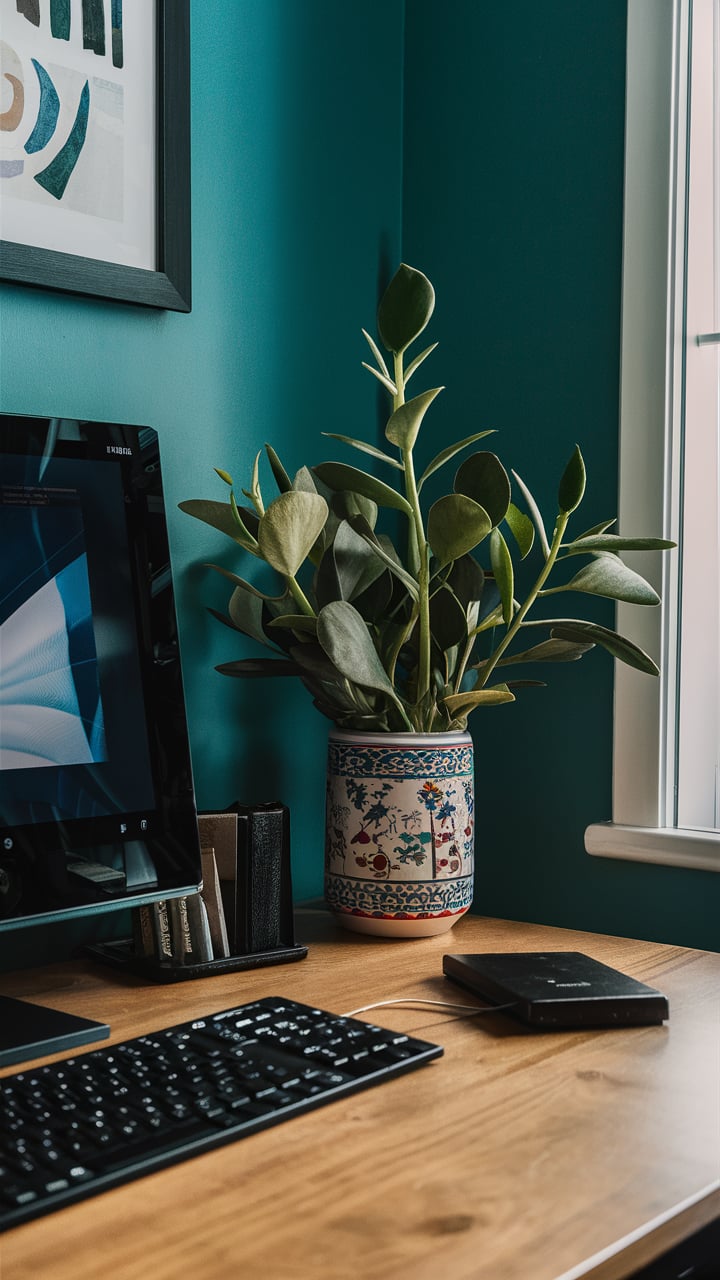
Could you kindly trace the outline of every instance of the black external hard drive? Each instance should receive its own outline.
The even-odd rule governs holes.
[[[659,1024],[669,1017],[668,1001],[662,993],[580,952],[480,953],[442,956],[444,975],[492,1004],[508,1006],[506,1011],[535,1028],[602,1027]]]

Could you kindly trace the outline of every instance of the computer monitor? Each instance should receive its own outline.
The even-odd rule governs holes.
[[[151,428],[109,423],[0,414],[0,940],[6,931],[136,905],[193,892],[201,882],[200,855],[157,436]]]

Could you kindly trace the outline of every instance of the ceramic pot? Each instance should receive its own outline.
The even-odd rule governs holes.
[[[470,908],[473,890],[474,802],[473,745],[469,732],[439,734],[369,733],[333,730],[329,735],[327,783],[325,883],[326,901],[343,925],[354,931],[400,937],[417,937],[445,932]]]

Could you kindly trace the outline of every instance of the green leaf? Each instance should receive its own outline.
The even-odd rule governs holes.
[[[334,515],[338,517],[338,521],[344,520],[351,521],[357,517],[361,517],[374,530],[377,521],[378,513],[377,504],[370,499],[349,490],[343,490],[333,494],[331,501],[331,509]]]
[[[412,509],[404,496],[373,476],[343,463],[328,462],[319,464],[312,469],[330,489],[341,491],[346,490],[353,491],[371,499],[380,506],[402,511],[407,515],[412,515]]]
[[[550,551],[550,547],[541,514],[533,496],[531,492],[519,475],[513,469],[512,473],[524,497],[537,532],[539,537],[544,556],[547,560]]]
[[[515,701],[514,696],[506,684],[500,684],[486,689],[463,692],[446,696],[442,701],[454,717],[468,713],[476,707],[482,705],[497,705]]]
[[[407,386],[408,381],[425,360],[437,347],[439,343],[435,342],[426,348],[412,360],[405,372],[405,385]]]
[[[504,666],[529,662],[564,662],[577,660],[594,647],[594,643],[559,637],[553,630],[553,637],[525,651],[500,659],[496,666]]]
[[[454,646],[461,644],[467,637],[467,623],[465,610],[450,588],[443,586],[430,597],[430,615],[431,633],[440,650],[446,652]]]
[[[596,623],[568,619],[552,621],[551,636],[572,641],[593,643],[601,646],[613,656],[633,668],[648,674],[657,676],[660,670],[653,659],[633,642],[615,632]]]
[[[349,601],[368,587],[385,572],[385,566],[367,540],[346,521],[342,521],[338,528],[332,549],[341,598]]]
[[[332,601],[341,598],[342,594],[338,578],[332,542],[322,555],[313,579],[313,588],[314,596],[318,610]]]
[[[447,581],[453,592],[466,610],[471,603],[477,603],[482,599],[485,583],[485,574],[480,565],[469,554],[455,559],[447,577]]]
[[[435,456],[425,469],[418,483],[418,492],[429,477],[431,475],[463,449],[483,438],[495,433],[495,429],[488,429],[481,432],[473,434],[447,447]]]
[[[379,348],[370,334],[363,327],[362,332],[377,362],[378,367],[382,374],[390,381],[390,372],[382,354]],[[393,386],[393,394],[396,394],[396,390]]]
[[[287,591],[276,597],[272,597],[258,589],[253,585],[231,571],[218,564],[207,562],[206,567],[212,569],[226,578],[235,584],[235,586],[265,602],[280,602],[287,598]]]
[[[404,470],[403,464],[397,459],[385,453],[374,446],[358,440],[338,433],[328,432],[323,432],[322,435],[328,438],[335,439],[374,457],[400,470]]]
[[[229,616],[210,606],[206,606],[208,613],[225,626],[235,631],[243,630],[240,628],[236,627],[229,617]]]
[[[566,591],[573,590],[641,605],[656,605],[660,602],[658,594],[649,583],[615,556],[601,555],[592,562],[584,567],[567,583],[561,586],[542,590],[539,594],[544,596]]]
[[[360,593],[354,596],[352,602],[365,621],[371,623],[380,622],[387,632],[387,624],[386,617],[393,594],[393,584],[395,580],[388,570],[384,569],[383,573],[367,588]]]
[[[242,544],[255,551],[256,547],[257,531],[259,524],[259,518],[254,510],[247,508],[239,508],[234,494],[231,490],[230,499],[230,505],[233,518],[237,530],[240,536],[248,540]]]
[[[586,535],[562,546],[561,550],[567,555],[573,555],[597,552],[650,551],[673,549],[677,544],[668,540],[656,538],[626,538],[619,535],[605,534]]]
[[[260,520],[258,532],[259,550],[264,559],[279,572],[287,576],[294,576],[310,552],[325,523],[328,513],[328,505],[320,495],[291,490],[282,494],[269,506]]]
[[[438,387],[422,393],[401,405],[390,417],[385,428],[385,437],[402,450],[409,450],[413,448],[425,414],[430,405],[443,388]]]
[[[426,326],[434,310],[435,294],[432,284],[423,273],[402,263],[387,288],[380,302],[377,316],[380,338],[387,349],[396,354],[404,351]]]
[[[502,620],[502,605],[497,605],[484,613],[479,623],[475,628],[475,634],[479,634],[494,628],[499,625]]]
[[[237,523],[233,514],[231,504],[211,500],[197,499],[191,499],[180,503],[179,508],[186,513],[218,530],[229,537],[245,549],[255,552],[255,545],[247,531],[243,531]]]
[[[362,367],[369,371],[381,384],[393,398],[397,393],[397,389],[394,383],[389,377],[385,377],[378,369],[363,360]]]
[[[319,613],[317,620],[319,644],[337,670],[348,679],[363,686],[384,692],[397,701],[394,688],[381,664],[364,620],[354,607],[346,601],[338,601],[326,605]]]
[[[262,496],[259,481],[259,467],[260,453],[257,453],[254,459],[252,473],[250,490],[242,489],[244,496],[251,500],[256,511],[262,510]],[[231,494],[231,503],[233,499]]]
[[[291,649],[291,654],[301,669],[301,680],[313,695],[315,707],[338,725],[350,728],[359,727],[387,730],[387,702],[377,694],[361,687],[345,678],[336,668],[318,644],[308,641]]]
[[[292,486],[289,476],[282,464],[277,453],[272,446],[266,443],[265,446],[266,453],[278,488],[281,493],[289,490]]]
[[[490,547],[491,565],[496,583],[500,594],[504,624],[509,625],[513,617],[514,585],[514,573],[512,561],[507,545],[499,529],[493,528],[490,535]]]
[[[345,679],[318,644],[311,642],[307,642],[293,647],[290,652],[293,660],[297,662],[302,671],[312,677],[314,681],[319,681],[328,686],[333,686],[333,694],[340,706],[349,707],[354,705],[353,699],[345,688]]]
[[[558,494],[558,502],[560,513],[570,514],[580,505],[585,491],[586,477],[584,462],[579,448],[577,445],[567,465],[560,482]]]
[[[494,528],[505,518],[510,503],[511,489],[508,475],[498,457],[492,452],[482,451],[472,455],[463,462],[456,473],[454,484],[454,491],[470,497],[485,509],[490,517]]]
[[[525,558],[532,548],[534,540],[534,527],[532,521],[511,502],[505,516],[505,520],[512,534],[520,552],[521,559]]]
[[[590,529],[586,530],[584,534],[578,536],[589,537],[604,533],[609,528],[617,522],[617,517],[612,517],[614,518],[598,523]]]
[[[441,498],[433,504],[428,515],[428,540],[440,568],[470,551],[486,538],[493,525],[487,512],[472,499],[462,494],[450,494]]]
[[[292,490],[305,492],[315,494],[318,492],[312,472],[307,466],[303,466],[296,472],[291,485]]]
[[[242,659],[216,666],[215,670],[224,675],[243,678],[254,678],[260,676],[298,676],[299,668],[296,662],[286,659]]]
[[[304,614],[284,614],[273,619],[267,624],[269,628],[280,628],[298,633],[309,634],[315,638],[317,634],[317,619]]]
[[[366,520],[361,516],[351,518],[349,522],[357,533],[364,538],[375,554],[382,562],[403,584],[416,601],[418,597],[418,586],[416,581],[403,566],[388,538],[378,538]]]
[[[327,503],[329,508],[328,516],[320,535],[313,547],[309,557],[310,561],[315,565],[319,565],[325,550],[332,544],[340,519],[344,518],[344,508],[338,516],[332,507],[337,496],[334,490],[323,484],[314,471],[310,470],[310,481],[314,491],[320,493]]]
[[[228,606],[228,614],[233,624],[236,628],[268,648],[268,638],[264,630],[265,607],[269,601],[252,589],[248,589],[249,585],[240,583],[231,594]],[[276,604],[287,598],[283,595]]]

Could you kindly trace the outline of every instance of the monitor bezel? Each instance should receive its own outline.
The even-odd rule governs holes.
[[[129,828],[123,837],[113,833],[114,848],[139,842],[163,873],[156,883],[139,885],[97,898],[94,886],[82,890],[91,896],[39,907],[28,901],[21,913],[0,914],[0,935],[16,929],[104,914],[198,891],[202,883],[199,839],[177,627],[157,431],[147,426],[103,421],[1,413],[0,418],[0,461],[8,452],[30,457],[43,456],[51,445],[54,456],[106,462],[121,479],[124,499],[143,701],[148,736],[155,803],[149,832],[140,832],[138,812],[112,815],[112,821],[129,818]],[[69,852],[98,853],[101,862],[109,841],[100,838],[104,821],[85,818],[12,828],[0,827],[0,857],[26,853],[33,858],[66,858]],[[13,838],[13,850],[3,849],[5,838]],[[152,525],[152,565],[150,561],[150,521]],[[171,876],[167,870],[177,860]]]

